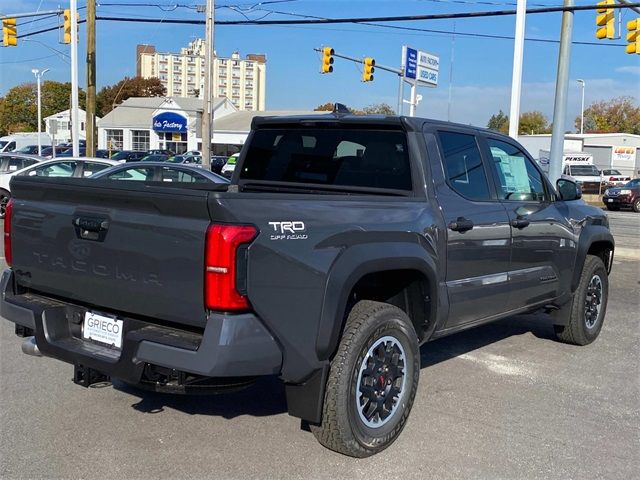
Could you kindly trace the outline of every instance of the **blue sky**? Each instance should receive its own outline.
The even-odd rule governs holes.
[[[446,120],[452,47],[454,55],[451,112],[453,121],[484,126],[490,115],[500,109],[509,110],[513,41],[459,36],[440,34],[347,24],[318,26],[218,26],[215,35],[216,50],[220,56],[227,56],[237,49],[242,54],[264,52],[267,56],[267,109],[309,109],[328,101],[337,101],[357,107],[383,102],[396,106],[398,82],[395,75],[377,70],[374,83],[361,83],[357,65],[337,58],[332,75],[319,75],[319,56],[313,49],[323,44],[332,46],[336,51],[356,56],[373,56],[379,64],[399,66],[402,44],[439,55],[441,60],[440,84],[436,89],[420,88],[423,100],[418,109],[418,115]],[[225,0],[215,4],[237,6],[251,18],[260,18],[270,10],[323,17],[373,16],[459,12],[515,8],[512,0],[407,0],[300,0],[259,5],[251,10],[252,2]],[[152,43],[160,51],[176,52],[194,38],[204,36],[204,26],[98,22],[97,78],[99,87],[116,82],[124,76],[135,74],[135,46],[139,43]],[[623,95],[640,96],[640,55],[626,55],[623,47],[611,47],[602,41],[596,46],[573,45],[572,50],[568,129],[580,109],[580,88],[575,79],[586,79],[586,103]],[[69,80],[69,60],[52,49],[68,53],[68,45],[58,44],[58,33],[52,32],[31,37],[31,41],[20,41],[18,48],[0,48],[0,95],[16,84],[32,80],[31,68],[50,68],[47,78],[63,81]],[[552,119],[558,44],[526,41],[523,76],[522,110],[540,110]],[[415,28],[513,36],[515,16],[492,18],[429,21],[394,23]],[[191,8],[128,7],[108,5],[127,3],[156,3],[163,6],[175,4],[175,0],[105,0],[97,9],[99,15],[163,18],[203,18]],[[526,20],[526,37],[558,39],[561,13],[529,15]],[[58,0],[1,0],[1,14],[54,9],[60,4]],[[594,41],[594,11],[576,12],[573,38],[577,41]],[[55,19],[19,24],[19,34],[57,24]],[[242,15],[230,8],[217,8],[216,20],[241,19]],[[530,2],[529,6],[558,5],[562,0],[539,0]],[[84,60],[84,28],[80,27],[79,59]],[[623,24],[638,15],[626,10]],[[180,4],[193,6],[204,1],[182,0]],[[272,13],[265,18],[273,19],[294,17]],[[85,70],[80,65],[80,85],[85,84]],[[576,4],[591,4],[591,0],[577,0]]]

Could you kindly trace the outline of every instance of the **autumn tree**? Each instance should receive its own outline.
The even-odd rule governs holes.
[[[545,134],[551,132],[549,121],[543,113],[539,111],[533,111],[529,112],[525,112],[520,115],[519,126],[519,134]]]
[[[332,102],[327,102],[314,108],[314,111],[333,111],[334,107],[334,103]]]
[[[632,97],[626,97],[622,97],[595,102],[590,105],[584,110],[585,133],[621,133],[640,134],[640,107]],[[580,132],[580,115],[575,120],[576,131]]]
[[[499,112],[491,116],[487,124],[487,128],[503,133],[508,133],[509,123],[509,117],[500,109]]]
[[[158,78],[126,77],[114,85],[103,87],[98,93],[96,99],[98,115],[103,116],[110,112],[114,107],[130,97],[161,97],[166,95],[166,89]]]
[[[11,88],[4,97],[0,97],[0,134],[4,134],[22,131],[37,131],[37,87],[35,83],[24,83]],[[70,109],[71,86],[69,82],[64,83],[48,80],[42,83],[41,90],[42,96],[41,100],[42,118]],[[79,94],[80,107],[85,108],[85,93],[80,89]]]

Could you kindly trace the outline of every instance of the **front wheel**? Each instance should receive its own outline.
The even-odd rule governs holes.
[[[587,255],[583,268],[578,287],[575,292],[572,301],[565,308],[570,308],[569,323],[565,326],[554,326],[558,340],[575,345],[586,345],[592,343],[598,336],[602,328],[606,311],[608,296],[608,275],[602,259],[593,255]]]
[[[639,213],[640,213],[640,198],[637,198],[634,202],[632,207],[634,212]]]
[[[416,394],[420,368],[419,347],[415,331],[407,315],[394,305],[371,301],[359,301],[349,314],[337,354],[332,361],[324,399],[321,424],[309,426],[317,439],[326,448],[354,457],[366,457],[382,451],[394,442],[402,430],[407,420]]]
[[[0,219],[4,219],[6,214],[6,207],[11,197],[11,194],[7,191],[3,189],[0,189]]]

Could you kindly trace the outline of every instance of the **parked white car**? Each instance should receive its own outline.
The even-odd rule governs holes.
[[[119,164],[119,162],[105,159],[93,158],[62,158],[58,159],[45,160],[15,171],[10,171],[0,176],[0,218],[4,218],[7,203],[11,197],[10,185],[10,181],[13,176],[33,176],[56,177],[86,177],[110,167]]]

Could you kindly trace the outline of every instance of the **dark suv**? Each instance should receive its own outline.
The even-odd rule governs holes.
[[[621,208],[630,208],[636,212],[640,212],[640,178],[637,178],[630,181],[622,186],[609,188],[604,192],[603,201],[609,211],[610,210],[615,211]]]

